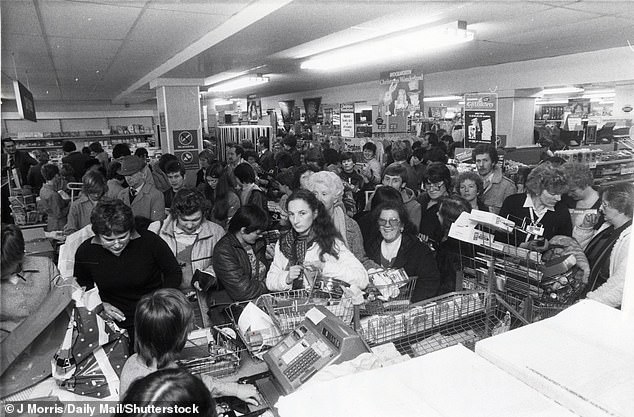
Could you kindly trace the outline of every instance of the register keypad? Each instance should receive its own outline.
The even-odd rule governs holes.
[[[291,381],[293,381],[299,377],[317,361],[321,357],[312,347],[307,349],[300,355],[291,362],[288,366],[283,372],[289,379]]]

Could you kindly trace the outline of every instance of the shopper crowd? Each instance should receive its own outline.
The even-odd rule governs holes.
[[[515,182],[504,175],[497,149],[490,145],[478,145],[471,154],[474,169],[459,173],[448,157],[455,147],[430,132],[419,138],[401,138],[385,148],[368,141],[360,153],[340,152],[311,140],[305,150],[292,135],[270,147],[268,138],[259,138],[257,151],[252,143],[226,145],[226,161],[220,161],[208,148],[199,154],[200,170],[189,174],[174,155],[164,154],[154,164],[143,147],[132,153],[127,145],[117,144],[110,158],[97,143],[85,154],[65,143],[63,167],[50,163],[44,151],[35,159],[18,150],[10,139],[3,139],[3,166],[16,168],[27,185],[40,195],[40,210],[47,215],[47,231],[63,231],[70,242],[75,233],[84,237],[72,255],[75,276],[80,285],[99,287],[106,315],[135,336],[137,352],[125,366],[121,394],[137,395],[139,386],[132,381],[156,370],[173,368],[173,355],[183,348],[180,341],[159,355],[151,329],[162,329],[162,323],[150,322],[179,308],[183,317],[168,317],[182,339],[192,315],[189,300],[196,300],[207,324],[217,321],[213,306],[252,299],[268,292],[305,288],[313,285],[310,271],[362,291],[369,284],[369,271],[378,268],[402,268],[417,279],[411,301],[419,301],[462,289],[460,275],[464,245],[450,237],[449,229],[464,211],[480,210],[495,213],[514,222],[521,229],[533,228],[537,233],[514,232],[499,239],[524,248],[560,236],[574,238],[587,255],[590,271],[586,278],[588,297],[615,307],[621,305],[634,202],[634,184],[613,185],[599,192],[587,164],[544,161],[530,171],[518,195]],[[40,265],[22,254],[24,244],[19,228],[3,224],[1,329],[3,337],[36,308],[27,302],[38,302],[59,277],[54,265]],[[212,393],[238,395],[248,399],[253,391],[205,383]],[[64,191],[69,180],[82,182],[81,193],[72,200]],[[177,381],[188,377],[164,370],[159,378]],[[29,283],[47,270],[52,272],[41,283]],[[6,298],[25,300],[29,306],[20,308]]]

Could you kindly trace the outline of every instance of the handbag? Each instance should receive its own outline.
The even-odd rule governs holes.
[[[102,317],[103,305],[99,295],[98,288],[95,287],[87,292],[80,288],[73,293],[73,298],[75,302],[63,342],[51,361],[53,377],[61,387],[76,394],[103,399],[119,400],[119,378],[124,364],[129,356],[129,338],[126,331],[120,328],[113,322]]]

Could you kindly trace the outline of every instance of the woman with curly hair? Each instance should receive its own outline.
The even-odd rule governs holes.
[[[215,162],[206,170],[205,177],[206,184],[199,186],[199,189],[212,204],[212,207],[208,219],[226,228],[228,222],[241,205],[239,197],[235,191],[235,185],[233,176],[228,173],[225,165],[221,162]]]
[[[482,200],[482,194],[484,190],[484,183],[481,177],[476,172],[469,171],[459,174],[457,180],[457,190],[460,196],[468,202],[471,208],[483,211],[489,211],[488,206],[486,206]]]
[[[307,267],[319,270],[323,277],[334,278],[364,290],[368,283],[368,276],[366,270],[345,245],[331,218],[323,205],[312,192],[305,190],[297,190],[288,198],[288,216],[292,228],[286,233],[282,235],[276,245],[274,258],[266,279],[267,288],[272,291],[282,291],[312,286],[303,270]]]
[[[561,201],[561,196],[568,191],[568,181],[562,169],[543,164],[536,167],[529,173],[525,185],[526,193],[511,195],[504,200],[499,215],[514,221],[517,226],[521,227],[523,223],[527,225],[534,225],[542,229],[542,238],[549,239],[557,235],[572,236],[572,224],[569,211]],[[518,231],[512,233],[508,240],[512,243],[517,244],[535,239],[536,236]]]

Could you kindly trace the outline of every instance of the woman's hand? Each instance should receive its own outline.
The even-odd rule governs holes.
[[[235,396],[241,400],[249,404],[256,406],[260,405],[259,400],[258,401],[259,396],[258,392],[254,385],[248,384],[237,384],[236,392]]]
[[[290,284],[301,276],[303,271],[303,267],[300,265],[294,265],[296,266],[291,266],[289,269],[289,274],[286,280],[286,284]]]
[[[126,318],[124,314],[117,308],[108,303],[104,302],[103,301],[104,313],[106,317],[106,318],[112,320],[120,322],[125,320]]]

